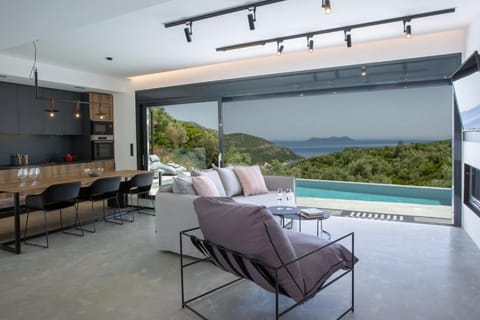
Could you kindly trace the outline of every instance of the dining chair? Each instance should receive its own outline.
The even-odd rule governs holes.
[[[27,195],[25,199],[25,207],[27,210],[27,214],[24,235],[24,242],[25,244],[48,248],[49,246],[48,235],[47,212],[59,210],[60,214],[60,220],[61,230],[65,233],[80,236],[84,235],[83,230],[79,233],[68,232],[64,231],[63,219],[61,210],[70,207],[75,207],[75,220],[74,225],[77,230],[81,224],[78,212],[78,204],[77,200],[81,186],[80,182],[70,182],[52,185],[39,194]],[[41,209],[44,213],[44,232],[46,240],[46,244],[45,245],[28,241],[28,225],[30,213]]]
[[[85,229],[82,225],[82,230],[88,232],[95,233],[96,229],[95,224],[96,220],[94,207],[94,203],[98,201],[102,201],[102,212],[104,221],[119,224],[123,224],[121,217],[116,217],[119,213],[118,193],[121,180],[120,176],[113,177],[100,178],[96,180],[89,186],[80,188],[79,201],[91,201],[91,219],[90,223],[94,224],[92,229]],[[114,204],[113,220],[111,219],[107,219],[105,202],[108,200],[112,200]]]
[[[126,197],[126,206],[132,213],[132,220],[127,220],[133,222],[134,220],[134,212],[151,215],[156,215],[150,212],[142,211],[145,207],[139,205],[139,200],[140,196],[149,197],[149,192],[151,188],[153,180],[154,174],[152,171],[147,173],[141,173],[134,176],[128,181],[121,182],[120,187],[120,196]],[[132,200],[134,195],[136,195],[136,205],[133,205],[131,200]]]

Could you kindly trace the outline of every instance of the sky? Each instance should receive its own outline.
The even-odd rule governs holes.
[[[284,97],[268,99],[237,101],[224,103],[224,133],[243,132],[270,140],[306,140],[312,137],[347,136],[354,139],[402,139],[407,140],[416,139],[435,140],[452,138],[452,89],[448,86],[441,86],[355,92],[309,96]],[[194,121],[208,128],[218,129],[217,102],[206,102],[193,104],[168,106],[166,110],[174,117],[180,120]]]

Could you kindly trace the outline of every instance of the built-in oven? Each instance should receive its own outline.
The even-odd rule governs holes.
[[[91,121],[91,135],[113,135],[113,122],[101,121]]]
[[[97,160],[114,159],[114,152],[113,135],[91,135],[92,152],[92,156],[93,160]]]

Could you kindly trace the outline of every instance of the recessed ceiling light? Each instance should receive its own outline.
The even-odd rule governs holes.
[[[108,61],[113,61],[113,57],[108,56],[104,58],[107,60]]]

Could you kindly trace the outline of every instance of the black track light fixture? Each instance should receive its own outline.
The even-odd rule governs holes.
[[[408,39],[410,39],[412,36],[411,20],[409,19],[410,20],[405,20],[403,21],[405,37]]]
[[[307,47],[309,52],[313,52],[314,46],[314,41],[312,37],[313,36],[307,36]]]
[[[186,27],[184,29],[185,36],[188,43],[189,41],[189,44],[192,40],[192,38],[193,30],[192,29],[193,23],[189,21],[190,22],[186,22]]]
[[[452,13],[455,13],[455,8],[450,8],[441,10],[421,13],[405,16],[396,17],[387,19],[366,22],[358,24],[341,26],[327,29],[306,32],[304,33],[294,34],[283,36],[258,40],[248,42],[229,45],[216,48],[216,51],[227,51],[240,49],[263,45],[270,43],[277,43],[278,41],[282,41],[317,36],[322,34],[326,34],[343,31],[345,34],[345,42],[347,43],[347,47],[351,47],[352,43],[351,36],[351,30],[392,23],[405,21],[405,33],[411,35],[411,31],[410,20],[417,19]],[[251,3],[247,8],[254,7]],[[255,3],[255,6],[258,7],[260,3]],[[409,25],[406,25],[408,21]]]
[[[256,14],[256,7],[253,7],[248,9],[250,13],[249,13],[247,17],[248,17],[248,21],[250,30],[255,30]]]
[[[348,48],[350,48],[352,46],[351,35],[351,30],[349,29],[345,30],[344,29],[345,38],[346,39],[344,39],[346,43]]]
[[[330,2],[330,0],[322,0],[322,8],[324,9],[324,13],[327,14],[331,14],[332,10]]]
[[[282,41],[277,41],[277,55],[279,55],[279,56],[283,53],[284,47],[282,43]]]

